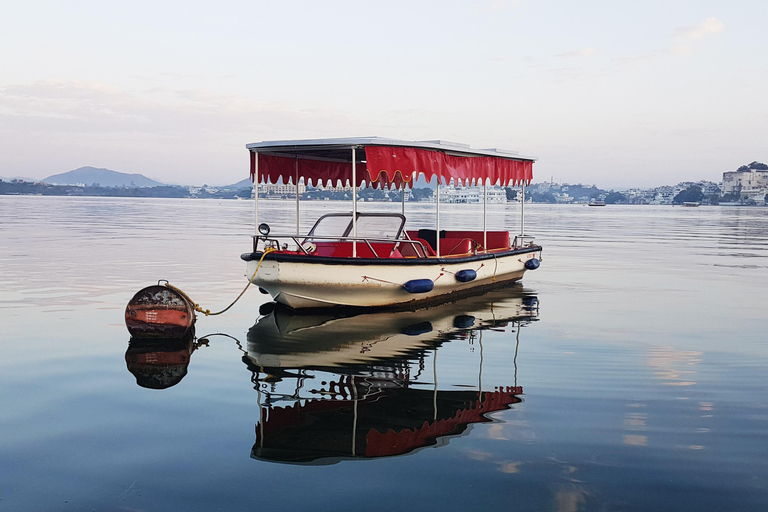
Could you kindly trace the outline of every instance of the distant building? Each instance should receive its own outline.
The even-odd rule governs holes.
[[[297,191],[297,187],[292,184],[285,184],[281,183],[275,184],[268,184],[260,183],[258,186],[259,194],[273,195],[277,195],[281,196],[286,195],[295,195]],[[302,180],[298,185],[298,193],[302,194],[306,192],[306,186]]]
[[[674,198],[677,193],[681,190],[676,187],[668,186],[663,186],[655,188],[655,193],[653,198],[649,204],[671,205]]]
[[[201,187],[192,186],[188,187],[189,193],[192,196],[197,196],[204,193],[210,195],[217,194],[220,190],[219,188],[211,187],[204,185]]]
[[[654,189],[631,188],[626,190],[623,192],[627,199],[628,203],[633,204],[646,205],[650,204],[654,199],[656,195]],[[605,199],[603,198],[598,197],[598,199]]]
[[[478,204],[483,202],[483,188],[478,186],[472,187],[455,187],[451,185],[440,189],[440,202],[447,203]],[[487,199],[488,203],[506,203],[506,190],[498,187],[488,187],[487,192]]]
[[[351,192],[353,188],[351,184],[343,184],[339,180],[335,186],[331,185],[331,186],[324,185],[320,181],[315,188],[322,191],[337,192]]]
[[[746,169],[747,170],[728,171],[723,173],[723,193],[737,195],[743,200],[753,200],[757,202],[762,202],[768,192],[768,170]]]

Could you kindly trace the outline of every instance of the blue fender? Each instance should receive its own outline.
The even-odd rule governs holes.
[[[477,275],[475,270],[469,269],[465,269],[457,272],[455,275],[456,280],[460,282],[469,282],[475,279]]]
[[[412,293],[425,293],[433,290],[434,282],[429,279],[415,279],[407,282],[402,286],[407,292]]]
[[[535,270],[540,267],[540,262],[537,258],[534,258],[527,260],[524,265],[527,270]]]

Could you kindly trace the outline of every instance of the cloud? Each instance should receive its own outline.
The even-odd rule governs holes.
[[[678,56],[684,56],[692,54],[695,50],[695,42],[700,39],[710,34],[722,32],[725,28],[724,24],[718,19],[713,17],[709,17],[699,24],[695,26],[690,26],[678,27],[674,32],[676,43],[666,47],[650,51],[645,53],[619,57],[612,59],[611,63],[616,66],[620,66],[627,65],[671,55]],[[557,55],[560,56],[575,56],[570,54],[575,53],[573,52]]]
[[[210,182],[211,169],[216,169],[222,184],[240,180],[245,144],[256,140],[346,136],[351,132],[364,132],[362,119],[331,108],[253,100],[237,95],[216,93],[209,90],[154,88],[146,90],[128,90],[93,82],[61,80],[44,80],[36,82],[0,86],[0,168],[13,169],[13,174],[43,177],[62,165],[69,166],[92,162],[105,162],[100,166],[139,172],[167,182],[201,183]],[[40,141],[45,141],[46,151],[39,151]]]
[[[505,10],[511,8],[516,8],[524,3],[524,0],[481,0],[478,4],[482,9],[494,12]]]
[[[708,17],[701,23],[695,26],[690,26],[680,27],[675,30],[675,35],[680,38],[685,39],[699,39],[710,34],[722,32],[725,27],[721,21],[713,17]]]
[[[615,58],[611,60],[612,64],[620,66],[653,59],[670,55],[681,56],[691,55],[695,49],[695,41],[707,35],[722,32],[724,29],[724,24],[719,20],[713,17],[709,17],[697,26],[691,26],[679,27],[673,32],[678,43],[667,47],[654,50],[646,53],[620,57]],[[573,52],[557,55],[560,56],[571,56]]]
[[[260,125],[291,129],[306,128],[308,123],[317,129],[324,123],[340,123],[341,113],[323,109],[301,108],[294,105],[250,100],[236,95],[225,95],[202,89],[178,89],[156,88],[145,91],[129,91],[98,83],[78,81],[46,80],[37,82],[0,87],[0,119],[4,119],[8,127],[25,127],[34,131],[85,132],[100,134],[107,132],[132,132],[158,134],[209,134],[213,132],[228,134],[244,130],[257,130]]]
[[[577,50],[556,54],[555,57],[574,58],[579,58],[588,57],[598,53],[598,49],[591,47],[584,48]]]
[[[683,44],[681,45],[676,45],[672,46],[667,49],[667,53],[680,56],[684,55],[688,55],[694,52],[694,48],[691,44]]]
[[[127,121],[140,122],[142,117],[141,110],[129,95],[113,87],[104,84],[75,81],[46,80],[33,83],[12,85],[0,88],[0,115],[21,122],[25,119],[34,119],[51,122],[66,121],[73,126],[86,118],[97,124],[106,121],[123,123]]]

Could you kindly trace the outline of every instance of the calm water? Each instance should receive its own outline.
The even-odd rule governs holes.
[[[156,511],[166,510],[768,510],[768,208],[527,206],[526,229],[545,247],[541,269],[527,273],[523,283],[491,294],[414,313],[364,315],[350,318],[258,316],[265,297],[252,288],[227,315],[199,319],[195,338],[170,347],[133,344],[122,320],[126,303],[138,289],[166,278],[211,310],[225,307],[243,287],[245,267],[238,254],[249,250],[253,219],[252,203],[244,201],[0,197],[0,409],[0,510]],[[262,202],[261,217],[279,231],[295,229],[294,203]],[[445,205],[440,227],[482,226],[482,216],[466,205]],[[518,229],[518,206],[491,206],[488,227]],[[304,228],[322,212],[349,210],[343,202],[305,203]],[[410,226],[432,225],[432,205],[407,205]]]

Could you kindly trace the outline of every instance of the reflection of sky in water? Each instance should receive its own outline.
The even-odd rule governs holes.
[[[212,337],[192,354],[188,372],[180,383],[163,391],[140,388],[126,368],[127,333],[122,318],[126,302],[138,289],[164,278],[183,288],[205,307],[225,306],[241,290],[245,269],[238,256],[249,249],[253,215],[251,202],[80,198],[0,197],[0,289],[2,361],[0,405],[5,412],[0,420],[0,496],[8,510],[119,509],[247,509],[267,503],[284,510],[305,510],[308,495],[320,509],[395,507],[584,510],[681,510],[764,509],[768,504],[768,396],[766,338],[768,210],[759,208],[589,207],[532,205],[526,209],[526,229],[545,247],[542,268],[525,276],[523,289],[541,300],[539,320],[521,329],[520,351],[514,361],[514,326],[483,331],[482,387],[521,385],[523,402],[489,414],[493,422],[471,424],[463,434],[409,455],[311,468],[262,462],[249,457],[259,416],[258,398],[240,347],[229,339]],[[477,388],[482,354],[476,337],[443,342],[435,356],[440,389]],[[227,315],[199,320],[197,333],[224,332],[245,342],[264,297],[253,290]],[[276,229],[294,229],[294,204],[265,201],[259,214]],[[467,213],[464,205],[444,205],[441,227],[452,228],[464,220],[482,226],[482,213]],[[489,206],[489,226],[518,225],[518,205]],[[349,209],[346,204],[313,203],[301,223],[307,228],[318,214]],[[434,218],[431,205],[406,205],[413,223],[429,224]],[[428,352],[416,387],[427,390],[433,382],[433,353]],[[320,389],[321,373],[308,388]]]

